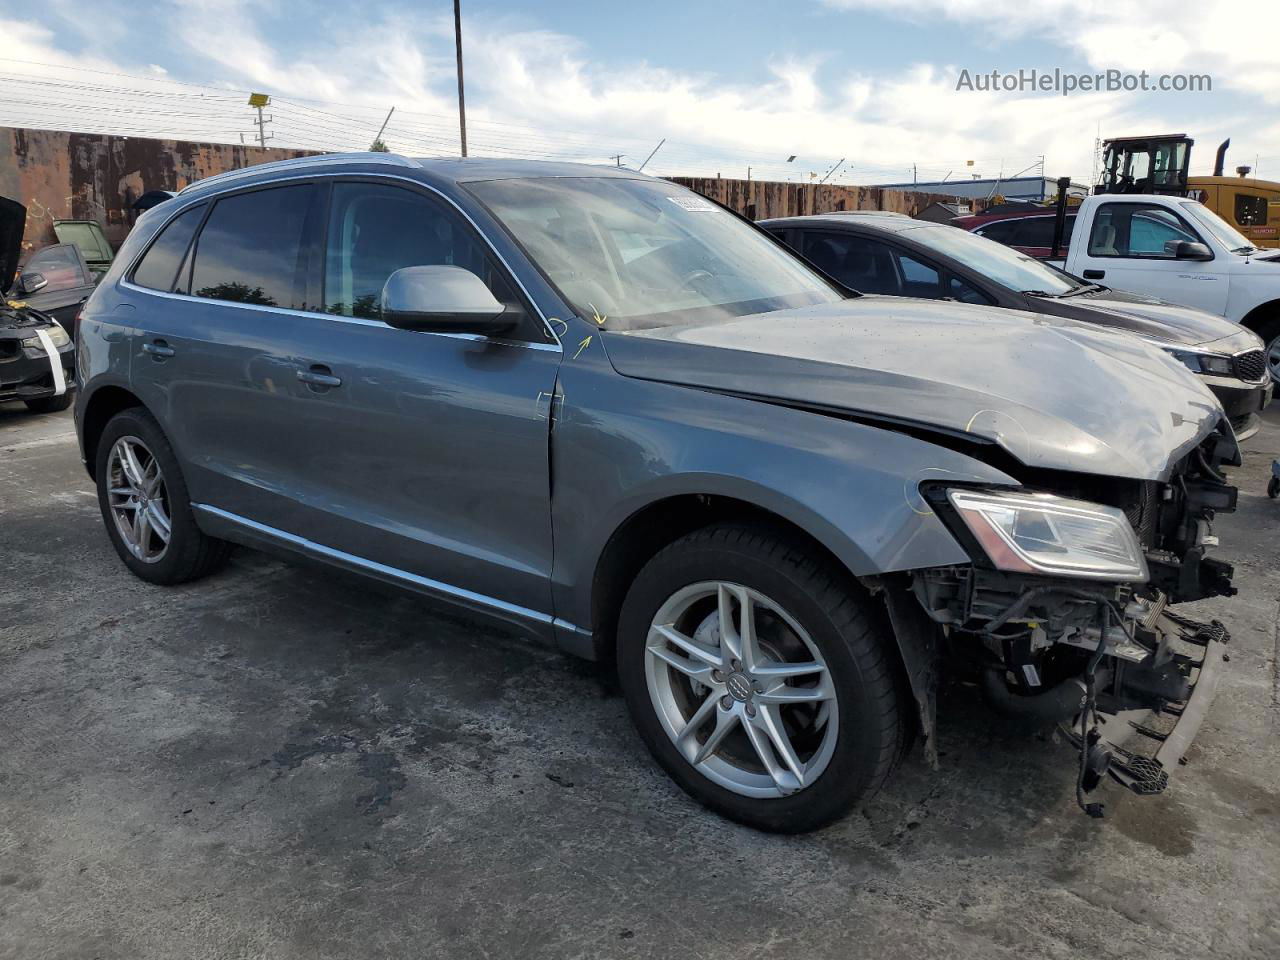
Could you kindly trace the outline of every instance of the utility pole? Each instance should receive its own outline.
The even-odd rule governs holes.
[[[615,155],[610,155],[609,159],[615,159],[616,164],[617,168],[621,166],[621,159],[626,155],[620,154]]]
[[[465,108],[463,60],[460,8],[460,0],[454,0],[457,71],[461,156],[466,158],[468,154],[467,146]]]
[[[645,166],[665,143],[665,138],[663,138],[641,165],[638,168],[637,172],[641,172]]]
[[[248,104],[257,110],[257,121],[259,146],[265,148],[267,139],[272,138],[265,135],[265,122],[270,122],[274,117],[264,117],[263,110],[270,102],[270,95],[259,93],[251,93]]]
[[[383,122],[370,147],[370,150],[376,152],[388,152],[386,146],[382,141],[382,136],[396,107],[392,106]]]

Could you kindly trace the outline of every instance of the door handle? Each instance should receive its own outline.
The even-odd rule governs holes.
[[[154,359],[159,360],[175,356],[176,352],[173,348],[169,346],[165,340],[161,339],[148,343],[144,343],[142,347],[143,351],[153,356]]]
[[[327,366],[316,364],[307,369],[300,369],[296,370],[296,376],[299,381],[313,387],[328,388],[339,387],[342,383],[341,378],[333,374]]]
[[[1103,279],[1105,275],[1105,270],[1095,269],[1085,269],[1082,274],[1084,279],[1097,280]]]

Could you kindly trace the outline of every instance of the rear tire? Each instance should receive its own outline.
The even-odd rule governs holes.
[[[100,508],[109,538],[125,565],[142,580],[161,585],[175,585],[203,577],[223,565],[230,553],[231,544],[205,535],[197,526],[179,464],[160,426],[144,408],[133,407],[116,414],[105,427],[98,441],[95,472]]]
[[[68,390],[61,395],[23,400],[25,404],[32,413],[44,414],[64,411],[71,406],[73,399],[72,391]]]
[[[837,565],[791,537],[765,527],[727,524],[709,527],[686,536],[660,551],[640,571],[626,596],[619,619],[617,658],[621,687],[637,730],[656,760],[689,795],[731,819],[769,832],[799,833],[827,825],[879,790],[901,758],[911,724],[900,691],[893,639],[873,600]],[[756,637],[755,653],[746,658],[744,635]],[[751,625],[744,630],[743,607],[751,609]],[[727,613],[731,627],[727,637],[720,627]]]

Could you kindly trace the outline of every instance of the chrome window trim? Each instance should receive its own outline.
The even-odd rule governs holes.
[[[416,574],[339,550],[204,503],[191,503],[192,508],[253,531],[276,541],[330,560],[335,560],[363,570],[389,577],[444,595],[509,614],[523,620],[549,625],[558,625],[584,635],[590,635],[585,630],[559,618],[473,591]]]
[[[515,344],[535,349],[563,351],[562,342],[539,305],[511,265],[466,210],[440,189],[419,179],[389,173],[346,170],[339,171],[323,170],[265,179],[256,183],[254,187],[345,176],[368,178],[378,181],[396,181],[411,184],[428,191],[445,202],[469,224],[519,289],[554,342],[550,344],[501,339],[472,334],[439,333],[430,331],[417,331],[431,335]],[[153,242],[173,220],[198,202],[213,202],[219,196],[215,193],[206,195],[173,211],[156,230],[146,245],[121,274],[120,286],[129,290],[165,297],[304,316],[317,317],[344,322],[353,322],[392,328],[380,321],[368,321],[361,318],[343,317],[318,311],[300,311],[289,308],[270,307],[197,297],[142,287],[124,278],[131,277]],[[243,172],[262,173],[261,168],[250,167]],[[334,155],[351,163],[350,155]],[[319,158],[297,158],[313,163]]]

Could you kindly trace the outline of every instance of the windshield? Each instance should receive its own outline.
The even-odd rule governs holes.
[[[976,272],[1002,285],[1017,291],[1042,293],[1058,296],[1080,288],[1081,284],[1066,274],[1050,267],[1036,259],[1003,244],[949,225],[915,227],[904,232],[909,238],[938,252],[950,256]]]
[[[704,198],[670,183],[638,179],[584,177],[484,181],[467,185],[522,246],[531,259],[581,315],[616,329],[694,322],[835,302],[845,296],[764,234]]]
[[[1239,253],[1249,252],[1256,249],[1250,241],[1216,213],[1197,201],[1186,201],[1181,205],[1223,245],[1232,252]]]

